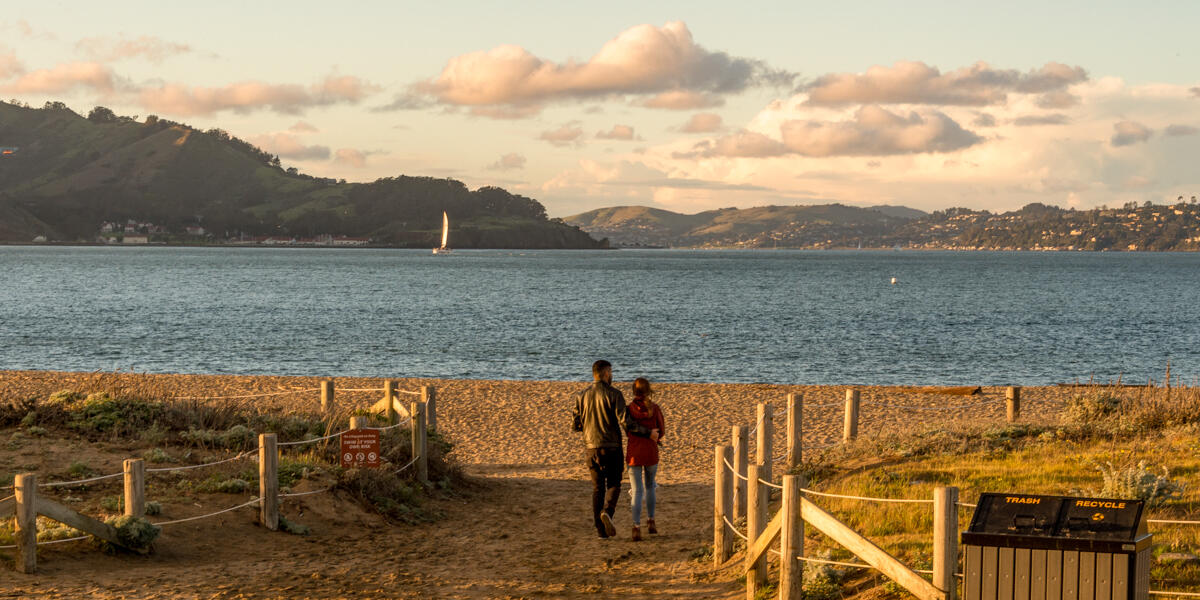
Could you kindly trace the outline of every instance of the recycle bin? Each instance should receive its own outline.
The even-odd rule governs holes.
[[[1148,600],[1151,541],[1143,516],[1144,502],[1137,500],[1107,499],[1019,494],[985,493],[980,497],[969,526],[960,536],[964,555],[963,600]]]

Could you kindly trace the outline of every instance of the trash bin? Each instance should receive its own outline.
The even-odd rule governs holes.
[[[1127,500],[1015,494],[985,493],[980,497],[968,529],[960,535],[964,553],[963,600],[1148,600],[1151,541],[1143,516],[1144,502],[1137,500]]]

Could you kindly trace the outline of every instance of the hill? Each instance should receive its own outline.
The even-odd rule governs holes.
[[[66,241],[95,241],[104,222],[126,224],[158,241],[201,241],[194,236],[202,227],[210,241],[259,236],[289,238],[340,236],[367,238],[378,244],[431,248],[439,238],[442,211],[449,212],[453,226],[452,245],[457,247],[596,248],[604,245],[574,227],[547,218],[544,207],[535,200],[492,187],[469,190],[463,183],[451,179],[399,176],[362,184],[309,176],[281,166],[278,158],[219,129],[203,131],[153,116],[139,122],[98,106],[86,118],[53,101],[38,109],[0,102],[0,144],[18,150],[0,157],[0,241],[28,241],[37,236]]]
[[[1126,203],[1122,208],[1102,208],[1080,211],[1033,203],[1015,211],[996,213],[960,208],[925,213],[904,207],[886,206],[859,208],[835,204],[814,206],[774,206],[745,209],[731,208],[686,215],[644,207],[621,207],[596,210],[564,219],[592,234],[605,236],[617,245],[635,246],[640,245],[695,247],[873,248],[904,247],[967,250],[1138,250],[1165,251],[1200,250],[1200,209],[1194,197],[1186,200],[1181,196],[1171,205]]]

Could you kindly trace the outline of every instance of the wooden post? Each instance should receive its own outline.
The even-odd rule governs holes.
[[[127,459],[123,461],[124,481],[124,492],[125,516],[144,517],[145,513],[145,464],[143,459]]]
[[[750,481],[748,498],[747,529],[747,536],[750,541],[749,546],[761,535],[765,527],[768,513],[766,487],[758,481],[759,473],[759,466],[751,463],[748,467],[748,477]],[[767,559],[765,555],[759,556],[756,560],[747,553],[746,572],[746,600],[754,600],[758,590],[767,584]]]
[[[393,425],[398,423],[398,415],[395,407],[396,391],[396,382],[392,380],[386,380],[384,384],[385,415],[387,425]]]
[[[802,422],[803,396],[799,394],[787,394],[787,405],[786,423],[787,431],[787,453],[786,458],[788,470],[794,470],[802,464]]]
[[[412,417],[411,437],[412,443],[412,454],[416,461],[418,480],[424,483],[428,484],[428,466],[426,420],[426,405],[421,402],[412,402],[410,413]]]
[[[956,573],[958,561],[958,487],[936,487],[934,493],[933,552],[933,584],[937,589],[945,594],[944,600],[955,600],[957,589],[957,580]]]
[[[370,418],[366,416],[352,416],[350,419],[349,428],[352,430],[364,429],[370,426]]]
[[[760,478],[766,481],[772,481],[773,443],[774,428],[773,423],[773,407],[768,403],[758,403],[756,415],[758,424],[756,444],[756,460],[759,466]]]
[[[801,490],[803,483],[803,476],[785,475],[782,479],[782,505],[780,509],[783,513],[783,520],[781,534],[779,600],[802,600],[803,566],[798,557],[804,557],[804,522],[801,515]]]
[[[732,520],[746,517],[747,483],[746,479],[748,456],[748,430],[743,426],[732,426],[733,456],[733,463],[735,474],[733,481]]]
[[[261,523],[266,529],[273,531],[277,530],[279,517],[278,510],[278,455],[276,434],[272,433],[259,434],[260,519]]]
[[[1007,423],[1015,423],[1020,417],[1020,387],[1011,386],[1006,388],[1006,401]]]
[[[36,513],[37,482],[35,474],[22,474],[16,476],[14,480],[15,510],[16,530],[15,534],[17,547],[16,568],[20,573],[33,574],[36,570],[36,552],[37,546]]]
[[[325,380],[320,382],[321,406],[321,413],[327,415],[332,413],[335,407],[334,384],[334,380]]]
[[[732,498],[731,472],[725,463],[730,461],[732,454],[732,448],[728,445],[718,445],[715,450],[714,519],[714,538],[713,553],[715,565],[720,565],[731,557],[733,546],[733,534],[729,529],[725,522],[730,513]]]
[[[861,394],[859,390],[853,389],[846,391],[844,411],[844,422],[843,441],[848,442],[856,439],[858,431],[859,410]]]
[[[430,431],[435,431],[437,427],[436,394],[436,388],[428,385],[421,388],[421,402],[426,403],[426,428]]]

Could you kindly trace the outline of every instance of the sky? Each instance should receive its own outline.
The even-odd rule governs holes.
[[[1007,211],[1035,202],[1081,209],[1200,195],[1200,47],[1196,33],[1200,4],[1194,1],[1106,2],[955,2],[930,0],[834,2],[511,2],[210,2],[189,4],[123,0],[101,3],[0,0],[0,97],[37,105],[59,100],[83,115],[98,105],[141,119],[152,114],[203,129],[219,127],[274,154],[305,173],[360,182],[398,175],[450,177],[475,187],[494,185],[537,199],[556,217],[607,206],[642,205],[688,213],[716,208],[792,204],[904,205],[928,211],[955,207]]]

